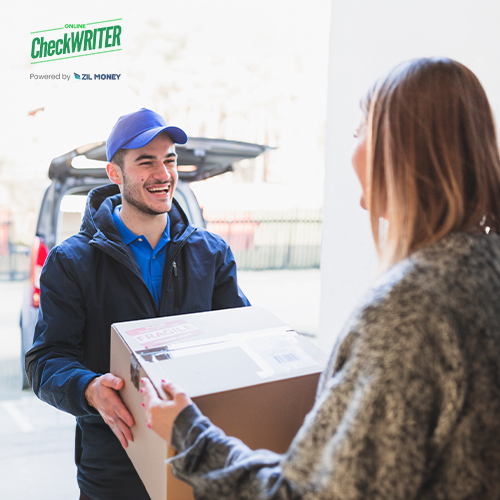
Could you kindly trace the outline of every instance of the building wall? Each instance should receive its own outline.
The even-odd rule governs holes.
[[[442,55],[457,59],[474,71],[485,88],[498,121],[500,114],[500,2],[493,0],[423,0],[417,3],[398,0],[356,0],[351,2],[332,0],[327,120],[326,133],[326,158],[323,237],[321,267],[321,306],[319,343],[326,350],[330,350],[346,319],[372,279],[376,263],[376,257],[367,213],[359,207],[360,190],[350,162],[354,132],[360,119],[359,102],[363,94],[376,79],[398,63],[411,58]]]

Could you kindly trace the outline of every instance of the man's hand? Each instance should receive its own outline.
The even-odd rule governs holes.
[[[115,376],[110,373],[108,373],[94,379],[88,386],[85,392],[85,396],[89,405],[95,408],[110,427],[119,440],[125,450],[128,446],[128,442],[134,440],[130,429],[135,423],[132,416],[122,401],[117,391],[121,389],[124,383],[122,379]]]
[[[191,404],[190,398],[179,388],[173,384],[162,381],[162,387],[166,394],[169,400],[165,401],[160,399],[152,383],[146,378],[142,378],[141,380],[143,399],[143,404],[146,416],[146,420],[148,427],[168,442],[170,442],[174,423],[177,417],[183,409]]]

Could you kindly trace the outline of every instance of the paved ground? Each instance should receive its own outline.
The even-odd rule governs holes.
[[[0,281],[0,500],[70,500],[79,498],[76,482],[76,471],[73,460],[74,446],[73,442],[75,422],[73,417],[57,410],[38,400],[31,391],[21,391],[21,373],[19,315],[23,283]],[[318,332],[319,312],[320,275],[318,270],[301,271],[277,271],[239,272],[239,279],[241,286],[254,306],[261,304],[302,333],[314,336]]]
[[[22,295],[23,282],[0,282],[0,474],[0,500],[31,500],[36,497],[45,500],[76,500],[79,494],[76,482],[76,470],[73,457],[74,451],[73,441],[75,422],[73,417],[39,401],[31,391],[22,391],[20,348],[19,314]]]
[[[66,500],[77,499],[79,495],[76,479],[76,468],[74,464],[74,434],[75,422],[74,418],[41,402],[32,394],[27,393],[16,399],[0,401],[0,498],[7,500],[30,500],[34,498],[45,500]]]

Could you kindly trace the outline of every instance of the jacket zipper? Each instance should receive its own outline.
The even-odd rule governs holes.
[[[174,283],[174,313],[178,315],[180,308],[180,297],[179,286],[177,265],[175,259],[179,254],[185,244],[192,234],[196,232],[197,228],[193,228],[190,234],[185,237],[182,241],[179,247],[176,251],[174,255],[174,259],[172,263],[171,269],[173,277]],[[163,292],[167,290],[168,286],[162,293],[162,297],[159,304],[158,311],[160,310],[163,299]],[[160,312],[158,312],[157,317],[160,316]]]
[[[173,261],[173,268],[174,290],[174,303],[175,313],[177,314],[179,310],[180,304],[179,288],[178,273],[177,266],[175,261]]]

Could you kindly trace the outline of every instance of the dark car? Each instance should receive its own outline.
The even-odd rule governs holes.
[[[48,253],[53,247],[74,234],[79,230],[88,193],[94,188],[110,182],[106,173],[106,142],[101,142],[82,146],[52,160],[49,169],[50,186],[46,190],[41,206],[34,240],[31,253],[31,268],[29,285],[25,291],[21,313],[22,354],[21,359],[24,374],[24,356],[31,346],[38,313],[40,294],[40,274]],[[266,146],[222,139],[190,138],[185,145],[176,145],[179,178],[175,194],[176,199],[184,210],[191,223],[199,227],[205,227],[202,210],[188,183],[212,177],[233,170],[233,164],[240,160],[254,158],[267,150]],[[23,388],[28,387],[27,379],[24,375]]]

